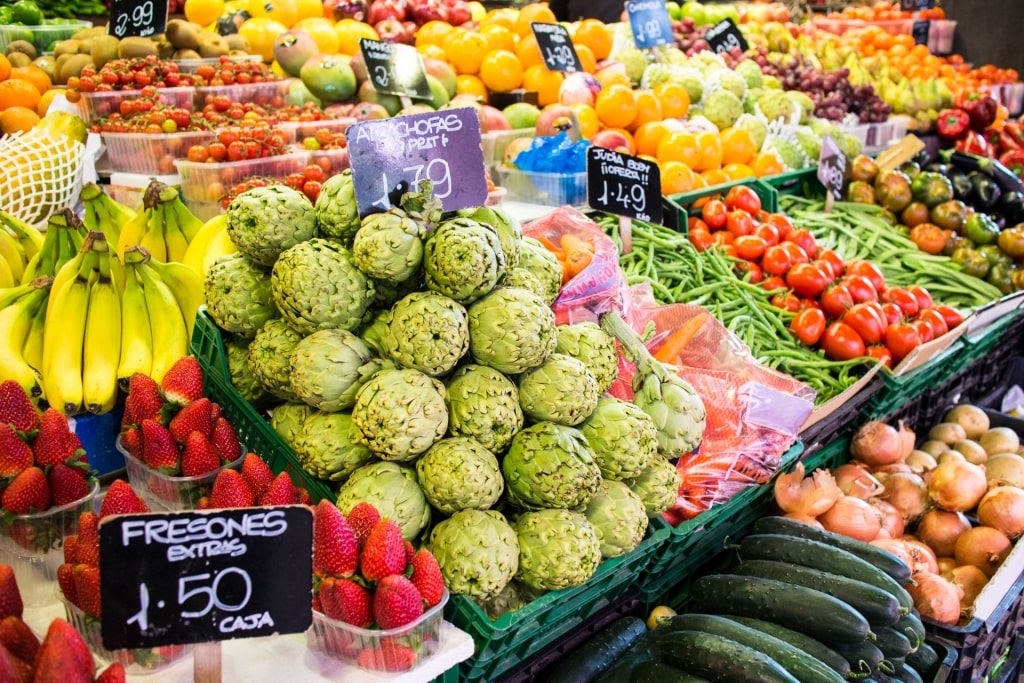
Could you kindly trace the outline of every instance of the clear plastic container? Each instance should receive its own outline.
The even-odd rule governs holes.
[[[481,134],[481,145],[483,152],[485,167],[489,169],[495,165],[499,166],[505,163],[504,154],[509,145],[513,140],[521,138],[532,138],[535,134],[535,128],[523,128],[504,131],[494,131]]]
[[[309,163],[320,165],[324,170],[328,177],[339,174],[351,166],[349,152],[348,148],[340,148],[338,149],[309,151],[310,158]],[[296,146],[297,151],[302,147]]]
[[[175,60],[181,73],[193,73],[202,66],[207,65],[218,66],[221,61],[221,57],[206,58]],[[254,64],[262,62],[262,58],[258,55],[237,55],[235,56],[230,56],[229,60],[234,63],[250,63]]]
[[[55,42],[68,39],[78,31],[92,26],[92,22],[79,20],[56,24],[28,25],[0,25],[0,51],[4,51],[10,43],[19,40],[26,40],[34,46],[38,54],[52,54]]]
[[[333,132],[344,133],[357,120],[351,117],[343,117],[341,118],[326,119],[311,121],[282,121],[275,123],[274,127],[285,132],[289,144],[301,144],[306,137],[314,137],[318,130],[327,129]]]
[[[241,451],[238,458],[205,475],[194,477],[164,475],[142,463],[125,449],[118,438],[117,447],[124,457],[129,482],[133,488],[154,512],[161,511],[170,511],[193,510],[201,498],[209,495],[215,480],[220,471],[227,469],[237,469],[242,464]]]
[[[306,632],[308,645],[312,648],[322,651],[347,664],[373,671],[388,671],[381,648],[400,647],[411,649],[416,654],[412,668],[438,651],[441,646],[440,638],[443,609],[450,596],[446,590],[440,602],[428,610],[417,620],[403,627],[388,630],[365,629],[328,617],[314,609],[312,627]]]
[[[843,131],[856,137],[861,141],[863,154],[874,154],[885,149],[902,138],[906,134],[907,126],[907,117],[897,116],[880,123],[870,123],[855,125],[841,125],[840,127]]]
[[[186,157],[190,147],[194,145],[205,145],[214,139],[214,133],[210,131],[193,131],[165,134],[125,133],[100,133],[112,171],[126,173],[168,175],[175,174],[174,160]]]
[[[77,104],[79,114],[88,124],[104,118],[119,110],[121,101],[138,98],[142,90],[136,89],[90,92],[82,92],[80,100]],[[164,88],[158,89],[158,102],[167,105],[192,110],[194,89],[190,86]]]
[[[204,222],[222,213],[227,213],[218,201],[197,201],[184,198],[183,201],[189,210],[198,218]]]
[[[187,202],[217,202],[229,188],[247,178],[256,176],[283,179],[289,174],[301,172],[310,160],[309,151],[299,151],[280,155],[249,160],[217,163],[193,162],[179,159],[174,162],[181,177],[181,187],[183,199]]]
[[[953,20],[931,20],[929,28],[928,41],[928,46],[930,53],[938,55],[947,55],[953,52],[953,43],[957,21]]]
[[[199,86],[194,88],[194,102],[196,110],[201,110],[212,96],[227,96],[232,102],[240,102],[253,103],[263,106],[271,106],[274,98],[286,98],[290,87],[287,80],[280,80],[266,82],[217,86]]]
[[[504,166],[494,168],[493,177],[495,184],[507,188],[506,200],[556,207],[564,205],[581,206],[586,203],[587,177],[586,172],[570,173],[529,172]]]
[[[1016,116],[1020,114],[1024,108],[1024,83],[1019,83],[996,84],[983,87],[995,100],[1007,108],[1010,116]]]

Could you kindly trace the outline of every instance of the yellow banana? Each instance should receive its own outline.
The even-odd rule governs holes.
[[[148,228],[151,209],[145,209],[138,213],[130,220],[122,226],[117,245],[117,254],[123,258],[125,251],[128,247],[135,246],[140,244]]]
[[[39,397],[42,392],[41,377],[37,369],[28,364],[23,356],[23,350],[36,310],[46,305],[47,287],[33,287],[12,303],[0,311],[0,377],[17,381],[31,397]]]
[[[73,259],[69,264],[77,263],[79,267],[71,277],[66,277],[60,287],[52,290],[47,311],[47,323],[44,335],[43,360],[43,390],[48,403],[65,414],[72,415],[81,411],[83,397],[82,375],[83,363],[83,348],[91,282],[98,277],[96,253],[91,250],[91,236],[83,245],[81,260]],[[58,274],[57,280],[67,273],[67,264]]]
[[[160,279],[168,286],[178,304],[186,323],[189,340],[191,338],[194,322],[199,306],[205,303],[204,289],[203,282],[192,270],[182,263],[174,261],[163,263],[152,260],[146,265],[155,270]]]
[[[8,288],[13,287],[20,283],[20,279],[16,280],[12,271],[6,260],[0,255],[0,288]]]
[[[18,284],[12,287],[4,288],[0,288],[0,310],[16,302],[23,295],[37,288],[30,283]]]
[[[19,242],[5,229],[0,226],[0,259],[6,262],[12,277],[13,283],[20,283],[27,262]]]
[[[150,319],[152,338],[154,342],[153,362],[150,375],[155,381],[160,382],[168,369],[188,351],[189,341],[186,323],[181,310],[170,289],[158,276],[155,270],[143,260],[136,269],[139,274]]]
[[[43,342],[45,330],[46,314],[50,284],[53,278],[47,278],[47,298],[40,304],[32,318],[22,351],[22,357],[29,366],[41,372],[43,360]]]
[[[86,324],[84,333],[82,387],[84,409],[93,414],[103,414],[114,408],[118,395],[118,372],[120,353],[122,315],[120,297],[112,280],[102,276],[90,287]]]
[[[223,254],[212,251],[214,244],[222,245],[225,238],[232,252],[237,250],[227,233],[227,214],[219,214],[205,223],[190,243],[185,255],[182,261],[204,280],[211,255],[219,256]]]
[[[44,236],[41,231],[6,211],[0,210],[0,223],[12,232],[21,246],[26,259],[30,259],[41,250],[44,242]]]
[[[204,222],[193,214],[189,208],[183,202],[176,188],[170,188],[174,190],[174,198],[170,199],[171,193],[167,192],[163,193],[164,203],[174,218],[174,222],[179,226],[187,242],[191,243],[203,226]]]
[[[117,376],[122,385],[126,385],[130,377],[137,372],[150,375],[153,361],[153,340],[150,320],[143,289],[138,279],[135,264],[125,268],[124,279],[124,286],[121,303],[121,330],[119,361]]]
[[[164,218],[164,233],[167,255],[166,262],[182,262],[187,251],[189,243],[173,211],[169,207],[166,203],[161,206],[161,211]]]
[[[83,263],[87,260],[95,261],[96,254],[90,248],[95,239],[102,238],[102,233],[93,232],[88,234],[88,248],[84,243],[76,252],[74,256],[59,265],[54,277],[47,315],[51,316],[56,294],[70,280],[78,276],[83,267]],[[73,245],[69,239],[64,239],[64,243],[60,244],[60,249],[70,251]],[[67,238],[68,234],[64,233],[63,237]],[[90,270],[93,265],[90,263]],[[60,236],[57,241],[60,242]]]
[[[80,195],[85,209],[83,221],[89,230],[104,232],[110,245],[118,245],[122,227],[134,218],[136,212],[130,208],[117,202],[94,183],[87,183],[83,188]]]
[[[144,248],[149,254],[151,259],[162,261],[167,261],[166,226],[160,208],[156,207],[142,212],[148,215],[147,227],[145,232],[138,244]]]

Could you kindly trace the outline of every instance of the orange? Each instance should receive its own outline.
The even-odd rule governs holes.
[[[513,31],[515,30],[515,26],[519,11],[511,7],[502,7],[489,10],[480,22],[480,27],[495,24],[503,26]]]
[[[757,143],[751,134],[745,129],[732,127],[725,130],[720,133],[723,151],[722,164],[748,164],[758,150]]]
[[[534,64],[543,64],[543,58],[535,37],[531,33],[524,36],[521,36],[515,47],[515,53],[522,65],[524,69]]]
[[[601,21],[593,18],[585,18],[577,23],[572,34],[572,40],[574,44],[587,46],[597,60],[605,59],[610,55],[613,42],[612,30]]]
[[[515,22],[514,29],[518,35],[524,36],[532,33],[531,23],[537,22],[542,23],[558,23],[555,15],[546,2],[533,2],[520,8]]]
[[[676,195],[692,191],[702,186],[702,182],[692,169],[684,163],[676,160],[671,160],[660,163],[660,173],[661,195]]]
[[[487,88],[477,75],[462,74],[456,76],[456,94],[469,94],[474,95],[484,103],[488,102],[488,92]]]
[[[451,54],[450,46],[457,44],[458,40],[462,38],[463,35],[469,32],[469,29],[463,26],[458,26],[456,27],[451,27],[440,39],[440,46],[445,49],[446,54]]]
[[[317,45],[320,53],[325,54],[335,54],[339,52],[341,42],[333,22],[321,16],[315,17],[305,17],[296,22],[293,28],[309,34]]]
[[[324,18],[324,8],[321,0],[295,0],[298,21],[309,18]]]
[[[784,166],[779,158],[775,153],[757,153],[749,165],[756,177],[762,177],[781,174],[785,170]]]
[[[593,74],[597,71],[597,61],[589,47],[582,45],[574,45],[578,58],[580,62],[582,71]]]
[[[526,90],[538,92],[538,105],[542,107],[558,101],[560,88],[565,76],[560,72],[548,70],[543,64],[533,64],[525,69],[523,76],[523,86]]]
[[[16,67],[11,70],[10,78],[25,80],[32,83],[41,95],[51,88],[52,82],[48,74],[40,67],[33,65],[29,65],[22,67]]]
[[[375,40],[381,39],[375,29],[369,25],[351,18],[340,19],[334,26],[339,40],[339,53],[351,56],[357,54],[360,50],[359,39],[364,38]]]
[[[514,51],[518,36],[513,30],[501,24],[494,23],[479,26],[478,31],[486,37],[492,48],[504,49]]]
[[[678,131],[672,131],[662,136],[657,145],[655,155],[661,162],[674,161],[679,161],[691,168],[695,167],[701,158],[701,152],[695,135],[691,133]]]
[[[604,87],[616,83],[632,87],[632,83],[629,78],[624,66],[618,64],[604,67],[596,71],[594,75],[598,82]]]
[[[749,178],[755,175],[753,170],[749,165],[742,163],[728,163],[721,168],[721,169],[730,180],[739,180]]]
[[[523,75],[523,67],[516,55],[510,51],[498,49],[488,52],[481,63],[478,76],[488,89],[495,92],[507,92],[519,87],[522,83]]]
[[[42,94],[36,108],[37,114],[41,117],[45,115],[53,99],[59,94],[67,94],[65,88],[53,88]]]
[[[593,108],[584,103],[573,103],[568,106],[576,113],[576,117],[579,123],[580,135],[583,139],[590,139],[601,127],[598,116]]]
[[[636,130],[645,123],[663,120],[661,103],[652,90],[646,89],[639,89],[634,91],[634,95],[637,107],[637,114],[626,128],[631,131]]]
[[[259,55],[267,63],[274,61],[273,47],[274,39],[282,33],[288,30],[283,23],[267,16],[250,17],[244,21],[239,29],[238,33],[248,40],[250,48],[250,53]]]
[[[693,168],[697,171],[705,171],[720,168],[722,164],[723,154],[723,146],[718,134],[709,132],[701,132],[696,134],[696,140],[701,153],[700,161]]]
[[[435,58],[447,62],[447,54],[443,48],[434,44],[425,43],[416,47],[417,51],[424,57]]]
[[[41,95],[31,82],[21,79],[11,78],[0,83],[0,111],[16,106],[22,106],[33,110],[37,108]]]
[[[12,68],[10,62],[6,56],[0,53],[0,81],[7,80],[10,74]]]
[[[184,4],[184,14],[189,21],[203,26],[208,26],[217,20],[225,10],[225,4],[224,0],[187,0]]]
[[[700,175],[708,187],[712,187],[730,182],[730,178],[722,169],[716,168],[701,172]]]
[[[621,84],[612,84],[599,92],[596,98],[594,108],[602,124],[607,127],[614,127],[623,128],[629,125],[637,114],[637,103],[632,89]]]
[[[33,109],[21,106],[14,106],[4,109],[0,114],[0,132],[9,135],[14,133],[27,131],[37,124],[40,120],[39,114]]]
[[[480,33],[472,31],[466,31],[457,35],[450,40],[445,42],[444,47],[449,62],[458,74],[478,74],[484,56],[492,49],[486,36]]]
[[[684,86],[678,83],[664,82],[655,86],[654,91],[655,96],[660,100],[662,107],[662,113],[665,118],[685,118],[689,110],[691,102],[688,92]]]
[[[657,147],[662,137],[669,132],[663,121],[650,121],[639,126],[633,134],[638,155],[656,157]]]
[[[415,45],[418,47],[424,44],[432,44],[441,46],[444,38],[452,29],[452,25],[447,22],[440,20],[432,20],[425,23],[418,29],[415,39]]]
[[[272,19],[289,28],[298,20],[298,11],[294,0],[249,0],[245,7],[251,18],[266,17]]]

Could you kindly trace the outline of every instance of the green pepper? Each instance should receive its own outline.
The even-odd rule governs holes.
[[[44,16],[42,11],[33,0],[18,0],[11,6],[12,18],[14,22],[32,26],[37,26],[43,23]]]
[[[967,217],[965,224],[965,236],[977,245],[983,245],[992,243],[997,241],[1000,232],[998,226],[987,214],[976,212]]]
[[[10,6],[5,5],[0,7],[0,25],[10,25],[13,21],[13,14],[12,10]]]
[[[990,266],[988,262],[977,250],[966,247],[959,247],[952,255],[952,260],[960,266],[965,274],[984,279],[988,273]]]
[[[985,278],[987,282],[998,288],[1004,294],[1008,294],[1014,292],[1013,278],[1013,270],[1012,266],[1003,264],[993,264]]]
[[[992,243],[978,247],[977,251],[993,266],[997,265],[1012,266],[1014,260],[1000,248],[997,244]]]

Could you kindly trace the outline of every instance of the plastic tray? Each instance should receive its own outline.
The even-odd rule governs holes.
[[[309,121],[280,121],[274,124],[274,128],[280,129],[285,133],[287,142],[301,144],[304,138],[315,136],[317,131],[325,128],[333,132],[344,133],[357,120],[351,117],[344,117],[340,118],[331,118]]]
[[[556,173],[528,172],[501,165],[492,169],[492,174],[495,184],[505,187],[508,191],[507,200],[543,205],[553,208],[565,205],[580,207],[586,205],[587,176],[586,172],[576,173]]]
[[[130,90],[117,90],[94,92],[82,92],[77,107],[79,115],[88,123],[104,118],[119,110],[120,103],[125,100],[134,99],[140,96],[141,90],[134,89]],[[190,86],[169,88],[162,88],[158,90],[158,102],[167,105],[192,110],[194,89]]]
[[[495,166],[504,166],[504,153],[513,140],[523,138],[532,138],[535,134],[535,127],[481,133],[481,145],[484,157],[485,167],[489,169]]]
[[[904,116],[893,116],[884,122],[878,123],[869,123],[854,125],[841,125],[840,129],[845,133],[852,135],[860,140],[862,147],[862,152],[869,155],[877,153],[904,138],[906,134],[909,118]]]
[[[226,212],[218,201],[200,201],[183,198],[184,203],[195,216],[204,222],[220,214]]]
[[[690,213],[700,216],[700,210],[691,207],[698,200],[719,195],[725,195],[730,188],[739,185],[749,185],[761,199],[763,210],[775,213],[778,209],[778,194],[775,188],[763,180],[757,179],[743,179],[688,193],[668,196],[665,199],[671,210],[666,211],[664,217],[664,224],[680,232],[687,232],[687,223]]]
[[[35,25],[0,25],[0,52],[4,51],[10,43],[19,40],[26,40],[34,46],[38,54],[52,54],[55,42],[68,39],[79,30],[92,27],[92,23],[88,21],[72,21],[67,23]]]
[[[176,172],[174,161],[186,157],[190,147],[194,145],[204,145],[213,140],[214,133],[205,130],[165,134],[126,133],[100,133],[112,171],[137,174],[170,175]]]
[[[182,73],[193,73],[200,67],[206,65],[218,66],[221,62],[222,57],[213,57],[209,58],[205,58],[174,60]],[[256,64],[262,62],[262,58],[258,55],[238,55],[229,57],[230,61],[236,63],[249,63]]]
[[[211,97],[226,96],[233,102],[240,102],[253,103],[263,106],[270,106],[275,98],[286,99],[290,87],[287,80],[279,80],[256,83],[215,86],[199,86],[194,88],[194,105],[197,110],[201,110]]]
[[[242,463],[242,453],[234,460],[205,475],[199,476],[171,476],[165,475],[147,466],[128,452],[117,439],[117,447],[124,460],[129,482],[138,494],[153,511],[178,511],[195,509],[202,497],[208,496],[218,475],[222,470],[239,468]]]
[[[301,172],[308,163],[310,156],[307,150],[263,158],[240,161],[215,163],[195,162],[179,159],[174,161],[181,178],[182,199],[193,202],[217,202],[231,186],[249,177],[260,176],[282,179],[292,173]]]
[[[309,163],[318,165],[322,167],[328,177],[339,174],[351,167],[349,150],[346,148],[323,150],[312,151],[308,152],[309,156]],[[296,146],[297,152],[300,147]]]

